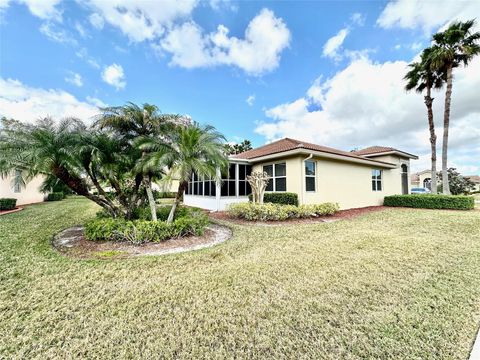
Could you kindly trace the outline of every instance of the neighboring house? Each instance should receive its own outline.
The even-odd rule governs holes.
[[[414,187],[426,188],[431,190],[431,170],[424,170],[411,175],[411,186]],[[441,181],[439,177],[437,177],[437,184],[441,186]]]
[[[469,175],[464,177],[467,178],[475,184],[475,186],[472,192],[480,191],[480,176],[478,175]]]
[[[218,182],[208,179],[201,179],[193,175],[184,197],[184,204],[212,210],[224,210],[230,203],[247,202],[251,189],[245,177],[253,171],[266,171],[271,177],[266,191],[279,192],[292,192],[298,194],[300,204],[311,204],[327,202],[337,202],[342,209],[381,205],[385,195],[409,194],[410,159],[417,159],[417,156],[389,147],[372,147],[352,152],[348,152],[288,138],[284,139],[229,157],[230,165],[227,173],[221,175],[222,181]]]
[[[17,182],[13,181],[15,176],[21,176],[21,172],[17,172],[11,175],[4,178],[0,178],[0,198],[13,198],[17,199],[17,205],[21,205],[42,202],[44,201],[44,194],[39,191],[39,189],[43,181],[43,176],[38,176],[34,178],[25,185],[27,186],[22,186]]]

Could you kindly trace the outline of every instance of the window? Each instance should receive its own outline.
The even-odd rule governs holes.
[[[209,196],[215,196],[216,190],[216,186],[215,181],[209,178],[203,178],[199,176],[195,173],[193,173],[186,189],[185,190],[186,195]]]
[[[239,177],[239,196],[247,196],[251,193],[251,189],[250,185],[246,179],[251,173],[251,167],[252,166],[248,165],[239,164],[238,167]]]
[[[372,191],[382,191],[382,170],[375,169],[373,170],[372,171]]]
[[[315,192],[316,190],[316,180],[315,182],[316,176],[315,178],[316,172],[316,163],[313,161],[305,161],[305,187],[307,192]]]
[[[21,170],[16,170],[15,173],[14,191],[16,193],[20,193],[21,191],[22,178],[22,174]]]
[[[281,192],[286,191],[286,163],[276,163],[278,164],[267,165],[263,166],[263,171],[267,173],[270,179],[268,184],[266,188],[266,192],[267,191]]]
[[[221,193],[220,195],[226,197],[232,197],[236,196],[235,181],[236,183],[236,164],[230,164],[228,170],[224,173],[222,174]]]

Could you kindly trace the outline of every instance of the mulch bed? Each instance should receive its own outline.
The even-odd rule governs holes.
[[[213,219],[226,221],[241,225],[268,225],[272,226],[294,224],[307,224],[323,222],[330,222],[347,219],[351,219],[366,214],[385,210],[389,207],[381,206],[372,206],[368,207],[358,208],[355,209],[341,210],[335,214],[330,216],[321,216],[313,218],[301,219],[291,219],[283,221],[249,221],[232,217],[225,211],[215,212],[210,213],[209,216]]]
[[[11,210],[0,210],[0,215],[4,215],[17,212],[23,210],[23,207],[17,207]]]
[[[63,254],[72,257],[86,259],[112,259],[153,255],[162,255],[190,251],[210,247],[228,240],[232,235],[231,230],[227,227],[215,224],[212,224],[207,227],[203,236],[192,236],[170,239],[166,241],[158,243],[148,243],[137,245],[126,242],[113,242],[109,241],[101,242],[89,241],[84,236],[83,227],[79,226],[66,229],[53,237],[52,242],[53,247]]]

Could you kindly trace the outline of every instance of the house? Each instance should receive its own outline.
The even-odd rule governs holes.
[[[202,179],[194,174],[184,195],[184,204],[215,211],[224,210],[229,204],[247,201],[251,190],[246,178],[252,171],[264,171],[271,176],[266,191],[277,192],[297,192],[300,204],[311,204],[327,202],[337,202],[342,209],[381,205],[385,195],[409,194],[410,159],[417,159],[417,156],[389,147],[371,147],[357,151],[349,152],[288,138],[284,139],[229,157],[229,169],[223,174],[219,174],[223,180],[218,182],[211,179]]]
[[[464,177],[468,179],[471,181],[475,184],[474,189],[473,188],[472,192],[476,192],[480,191],[480,176],[478,175],[469,175]]]
[[[21,205],[35,203],[44,201],[44,194],[38,190],[43,181],[43,177],[39,176],[35,177],[24,186],[20,186],[20,183],[14,181],[14,176],[21,176],[21,173],[18,171],[6,177],[0,177],[0,198],[13,198],[17,199],[17,205]]]
[[[431,189],[431,170],[425,170],[421,171],[411,175],[411,186],[415,188],[424,188]],[[441,185],[441,181],[439,177],[437,177],[437,185]]]

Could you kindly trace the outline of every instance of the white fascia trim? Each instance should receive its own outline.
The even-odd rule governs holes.
[[[400,155],[400,156],[412,159],[418,159],[418,156],[401,151],[395,150],[397,151],[389,151],[376,153],[361,155],[359,156],[367,157],[367,158],[379,156],[388,155]]]

